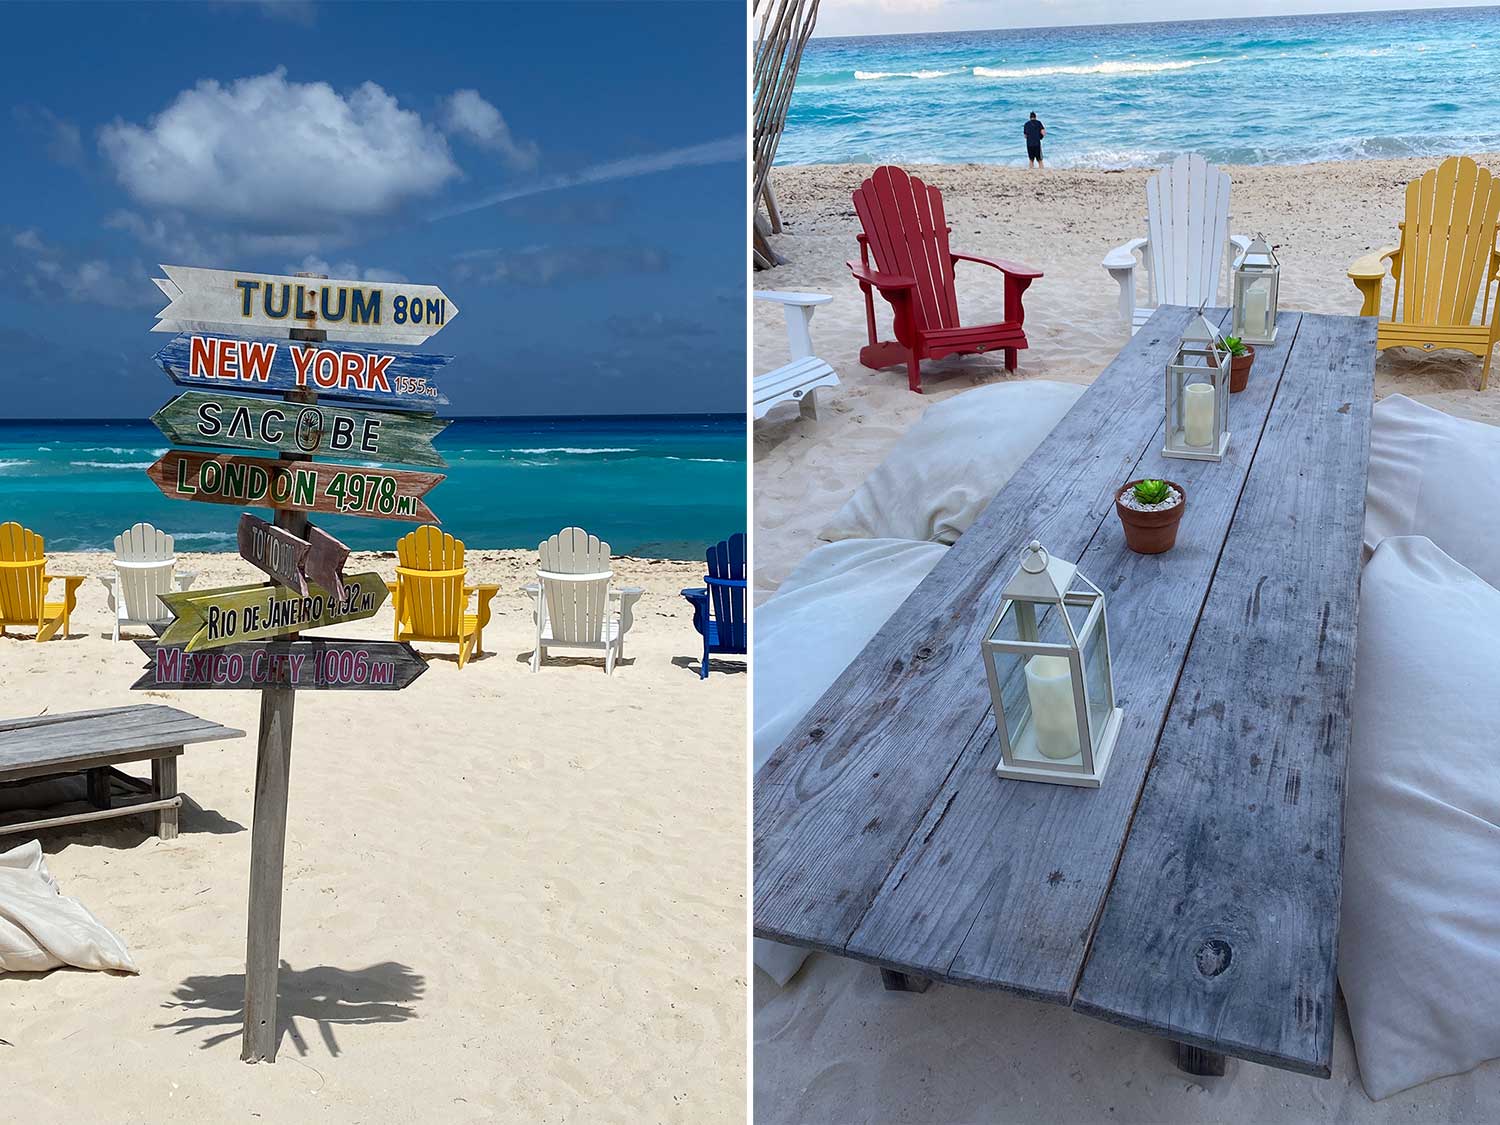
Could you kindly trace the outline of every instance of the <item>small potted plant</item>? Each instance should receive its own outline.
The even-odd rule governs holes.
[[[1138,553],[1152,554],[1165,552],[1174,546],[1179,524],[1185,508],[1185,490],[1174,482],[1158,479],[1142,479],[1127,483],[1116,494],[1116,509],[1123,526],[1127,546]]]
[[[1229,336],[1224,339],[1225,346],[1232,355],[1229,392],[1234,393],[1242,391],[1246,388],[1250,371],[1254,361],[1255,353],[1254,347],[1246,343],[1241,337]]]

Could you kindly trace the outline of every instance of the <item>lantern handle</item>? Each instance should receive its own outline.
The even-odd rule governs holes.
[[[1038,539],[1033,539],[1029,543],[1022,561],[1022,569],[1028,573],[1033,574],[1040,573],[1046,570],[1050,560],[1050,556]]]

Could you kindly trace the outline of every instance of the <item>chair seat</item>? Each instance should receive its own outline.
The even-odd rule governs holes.
[[[1377,349],[1401,346],[1424,347],[1428,350],[1451,349],[1468,351],[1476,355],[1485,355],[1492,346],[1491,328],[1487,325],[1424,325],[1382,320],[1377,326]]]
[[[756,418],[762,417],[775,403],[788,399],[799,399],[809,391],[824,386],[838,386],[838,375],[828,363],[816,357],[806,357],[794,361],[765,374],[754,377],[753,390]]]
[[[1010,346],[1025,346],[1026,340],[1022,325],[1017,322],[1002,322],[990,324],[946,329],[923,329],[920,334],[928,354],[934,358],[948,354],[969,353]]]
[[[743,644],[732,644],[720,637],[720,622],[712,619],[707,622],[706,644],[710,651],[726,654],[743,654],[746,650]]]
[[[612,643],[620,636],[619,618],[612,617],[605,622],[601,632],[601,639],[597,642],[577,642],[566,640],[556,640],[553,635],[552,625],[550,620],[543,626],[541,636],[543,644],[553,643],[561,645],[581,644],[579,645],[596,644],[603,645]]]

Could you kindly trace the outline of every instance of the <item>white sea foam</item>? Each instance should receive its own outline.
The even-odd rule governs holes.
[[[29,465],[31,462],[27,460],[0,460],[0,470],[2,470]]]
[[[681,457],[669,455],[663,458],[667,460],[694,462],[701,463],[734,463],[732,459],[722,458],[700,457]]]
[[[86,460],[84,461],[70,461],[69,465],[75,467],[111,469],[149,469],[154,462],[111,462]]]
[[[625,447],[539,447],[537,448],[517,448],[513,452],[525,454],[537,454],[558,453],[583,455],[590,454],[617,453],[626,453],[637,452],[635,448]],[[496,452],[511,452],[507,450],[492,450]]]
[[[1046,66],[1026,68],[1007,68],[973,67],[973,73],[975,77],[1013,79],[1065,75],[1087,76],[1092,75],[1126,75],[1159,73],[1183,70],[1225,62],[1224,58],[1205,58],[1196,60],[1176,60],[1156,62],[1132,62],[1110,61],[1080,66]]]
[[[218,531],[211,532],[190,532],[178,533],[173,536],[175,542],[180,543],[192,542],[215,543],[226,543],[238,541],[235,533]]]
[[[855,70],[854,75],[857,80],[868,81],[898,78],[932,79],[947,76],[954,72],[942,70],[924,70],[892,72]]]

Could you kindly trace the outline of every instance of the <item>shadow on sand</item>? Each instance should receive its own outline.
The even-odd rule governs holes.
[[[279,972],[278,1045],[288,1037],[301,1057],[308,1055],[308,1046],[298,1022],[314,1022],[331,1057],[341,1054],[333,1029],[338,1025],[393,1023],[417,1018],[413,1004],[423,996],[425,979],[404,965],[388,961],[355,971],[324,966],[295,971],[283,960]],[[243,1026],[244,974],[188,977],[174,992],[174,1000],[162,1006],[186,1013],[155,1028],[183,1034],[204,1030],[211,1032],[200,1046],[205,1050],[240,1036]]]

